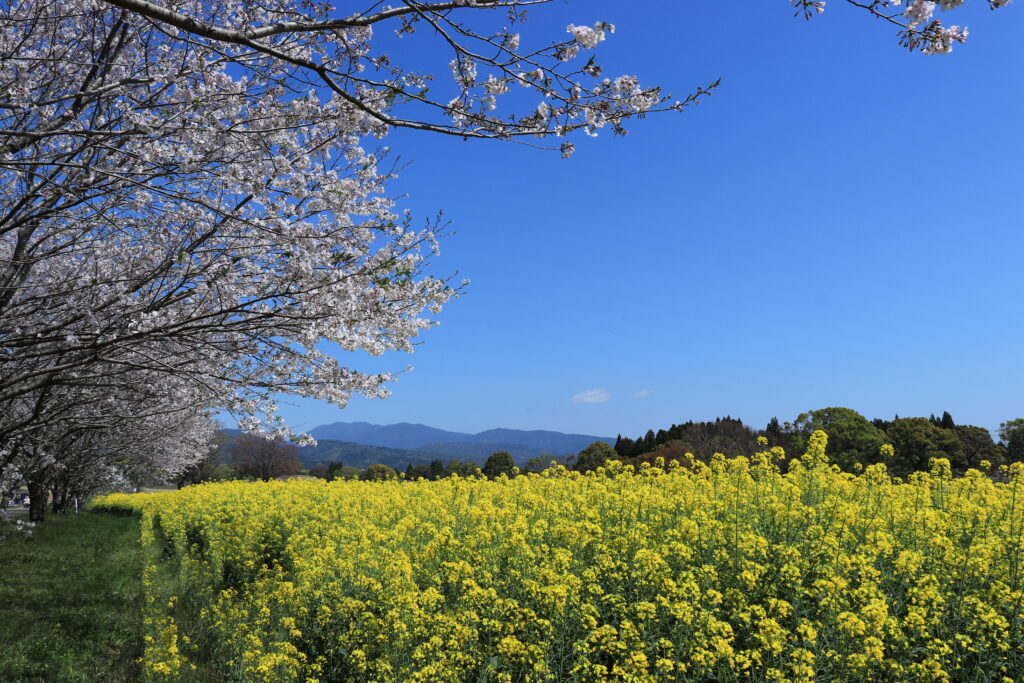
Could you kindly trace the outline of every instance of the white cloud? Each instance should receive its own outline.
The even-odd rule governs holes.
[[[599,388],[576,393],[571,398],[572,402],[577,403],[602,403],[606,402],[610,399],[611,395],[606,388]]]
[[[633,394],[632,398],[642,398],[647,396],[651,393],[649,389],[644,388],[639,390]]]

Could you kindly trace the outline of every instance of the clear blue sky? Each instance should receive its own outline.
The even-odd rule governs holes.
[[[523,36],[560,37],[566,24],[611,21],[619,31],[598,50],[608,74],[634,73],[679,95],[722,76],[719,92],[697,108],[635,122],[627,138],[580,139],[573,159],[512,144],[468,142],[425,134],[397,133],[386,141],[411,164],[391,188],[409,196],[401,204],[425,218],[442,208],[457,234],[445,241],[437,266],[473,280],[465,295],[449,305],[412,355],[396,354],[377,359],[351,356],[353,368],[398,370],[413,363],[384,401],[356,398],[345,411],[308,400],[281,410],[298,430],[333,421],[418,422],[471,433],[498,426],[631,436],[674,423],[729,414],[759,427],[774,415],[785,421],[808,409],[842,404],[873,418],[950,412],[957,421],[993,428],[1006,419],[1024,416],[1023,316],[1022,103],[1024,6],[991,12],[978,0],[941,18],[971,27],[971,38],[947,57],[926,57],[899,49],[893,29],[837,1],[811,23],[793,17],[787,2],[636,2],[577,0],[533,9]],[[573,395],[601,389],[604,402],[573,402]]]

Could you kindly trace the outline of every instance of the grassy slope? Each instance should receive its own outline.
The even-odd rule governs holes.
[[[53,516],[35,528],[32,538],[11,537],[0,543],[0,681],[128,681],[138,679],[137,658],[141,656],[140,576],[137,519],[84,512],[78,515]]]

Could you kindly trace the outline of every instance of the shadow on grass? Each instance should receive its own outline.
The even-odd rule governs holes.
[[[85,512],[52,517],[34,529],[31,538],[12,536],[0,543],[0,681],[133,681],[139,678],[137,659],[142,655],[140,562],[137,519]]]

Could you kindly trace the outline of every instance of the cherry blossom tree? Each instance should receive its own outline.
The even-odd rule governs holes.
[[[436,224],[418,227],[387,198],[385,183],[392,176],[381,151],[363,147],[396,126],[471,137],[541,138],[609,127],[621,133],[624,120],[649,111],[680,108],[704,92],[677,103],[630,76],[602,80],[595,61],[565,69],[614,30],[610,25],[572,26],[564,40],[520,54],[518,36],[506,31],[483,35],[459,28],[451,13],[479,7],[474,3],[409,4],[395,10],[375,9],[338,20],[320,3],[179,2],[166,4],[83,0],[60,2],[0,2],[0,355],[0,467],[29,462],[33,472],[45,472],[55,422],[91,401],[95,388],[133,394],[141,382],[192,386],[196,415],[217,406],[234,411],[245,429],[283,429],[273,421],[274,393],[324,398],[342,407],[353,393],[384,397],[389,376],[346,368],[328,348],[377,354],[406,349],[456,291],[447,278],[426,272],[437,247]],[[426,98],[428,76],[401,69],[370,45],[374,25],[391,23],[402,36],[428,24],[452,47],[453,96],[442,102]],[[519,115],[498,117],[497,101],[513,84],[535,93],[541,100]],[[523,19],[520,2],[482,4],[507,10],[512,24]],[[392,113],[408,107],[423,111],[420,119]],[[475,74],[486,65],[496,71],[484,80]],[[486,58],[465,47],[491,51]]]
[[[63,512],[72,498],[83,498],[101,488],[130,488],[136,481],[172,480],[209,449],[218,427],[201,408],[205,399],[193,383],[181,378],[172,383],[165,374],[136,372],[135,385],[125,383],[87,387],[55,387],[46,392],[45,408],[29,429],[23,429],[16,439],[11,439],[0,468],[0,485],[27,484],[33,504],[30,513],[32,521],[42,521],[47,492],[51,492],[54,512]],[[35,410],[40,401],[22,401],[21,406]]]
[[[48,472],[55,442],[74,452],[65,435],[114,430],[100,410],[123,410],[93,398],[96,387],[137,396],[140,382],[160,386],[188,384],[197,416],[219,406],[239,415],[245,429],[274,428],[272,395],[281,391],[345,403],[353,393],[386,396],[388,375],[362,373],[342,365],[326,344],[348,351],[406,350],[457,288],[427,269],[437,246],[435,224],[418,227],[385,194],[390,175],[382,150],[367,151],[364,143],[401,126],[468,137],[541,138],[609,127],[621,133],[626,119],[652,111],[680,108],[701,93],[677,103],[631,76],[602,80],[595,62],[578,59],[614,30],[609,24],[570,28],[564,39],[538,49],[519,50],[519,37],[507,31],[484,35],[466,31],[451,17],[454,10],[503,8],[509,23],[521,22],[524,2],[411,4],[336,18],[323,3],[267,2],[44,2],[0,2],[0,331],[0,467],[30,471],[34,482]],[[453,51],[451,97],[435,101],[425,96],[431,76],[400,69],[370,44],[375,25],[389,25],[401,37],[429,25]],[[497,102],[514,84],[540,98],[518,116],[498,117]],[[68,429],[69,414],[90,425]],[[495,70],[484,79],[475,75],[482,67]]]
[[[514,140],[572,153],[577,134],[624,133],[630,120],[658,111],[680,111],[708,95],[718,83],[698,86],[679,100],[630,74],[606,76],[594,50],[616,30],[604,20],[561,27],[546,39],[522,35],[528,13],[551,0],[404,0],[391,7],[368,0],[362,8],[340,11],[319,0],[0,0],[0,477],[11,481],[26,468],[45,472],[58,444],[65,453],[110,450],[121,432],[160,419],[200,422],[215,408],[233,411],[244,429],[285,434],[274,416],[274,395],[281,392],[345,404],[353,394],[385,397],[390,374],[364,373],[339,360],[339,352],[406,351],[460,287],[431,266],[441,227],[435,222],[417,223],[386,194],[393,173],[380,140],[397,127],[468,138]],[[932,14],[963,2],[846,1],[900,28],[903,45],[930,53],[945,53],[966,37],[966,29],[944,28]],[[112,422],[93,406],[98,395],[112,396],[131,419]],[[825,9],[822,1],[792,0],[797,12],[809,17]],[[421,50],[437,63],[393,56]],[[202,457],[198,438],[187,457]],[[183,463],[179,448],[167,471]]]
[[[160,367],[231,385],[237,391],[229,407],[251,417],[268,407],[259,401],[276,390],[314,396],[342,405],[354,391],[379,396],[387,376],[360,374],[321,350],[322,342],[371,353],[410,348],[410,340],[431,323],[426,318],[455,294],[446,280],[422,273],[437,246],[431,227],[415,229],[386,196],[380,155],[361,148],[361,140],[404,126],[471,137],[563,136],[579,128],[591,133],[653,109],[682,107],[629,76],[603,81],[594,62],[563,75],[556,68],[602,41],[612,26],[571,27],[569,39],[520,56],[516,35],[459,33],[466,41],[493,47],[494,56],[476,59],[453,39],[456,96],[442,105],[413,92],[429,78],[401,70],[370,47],[371,26],[390,20],[401,35],[426,22],[443,35],[458,30],[448,15],[462,3],[412,4],[342,20],[329,19],[326,6],[314,3],[190,2],[162,7],[149,2],[9,2],[2,20],[0,91],[8,93],[0,142],[0,236],[1,402],[56,384],[98,379],[92,367]],[[543,95],[526,115],[505,119],[492,114],[497,97],[516,83]],[[442,116],[437,120],[398,118],[389,113],[399,99]],[[476,78],[477,64],[493,64],[501,77]],[[518,2],[482,4],[509,9],[516,21]],[[251,28],[225,30],[214,19]],[[577,84],[582,75],[594,81],[588,88]]]

